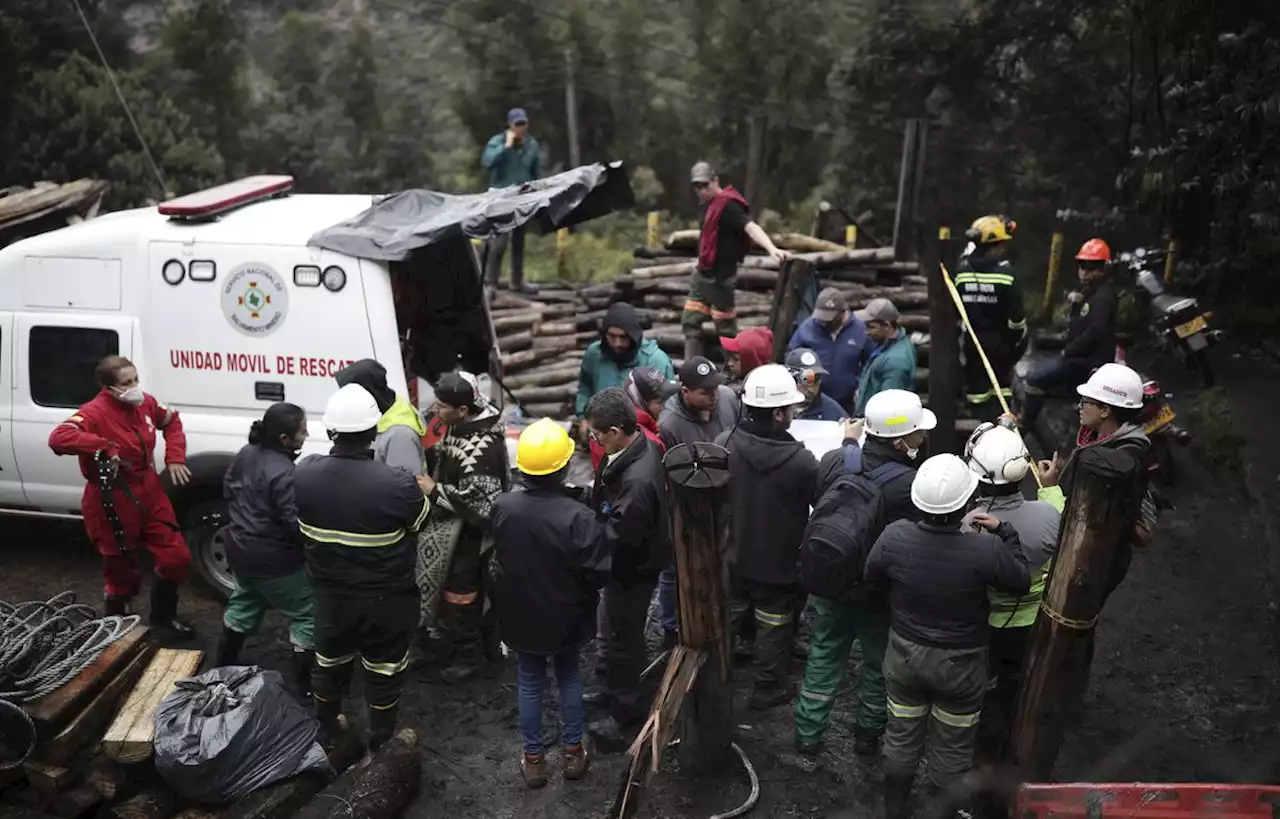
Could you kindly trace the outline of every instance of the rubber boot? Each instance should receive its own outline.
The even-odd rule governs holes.
[[[314,664],[315,652],[311,650],[299,650],[295,649],[291,658],[293,675],[299,699],[305,704],[309,704],[312,699],[312,672]]]
[[[172,581],[158,578],[152,587],[151,594],[151,608],[150,621],[152,626],[170,633],[175,638],[181,640],[190,640],[196,636],[195,630],[177,616],[179,594],[178,585]]]
[[[104,599],[104,616],[114,616],[123,617],[128,615],[129,603],[131,598],[107,595]]]
[[[684,360],[687,361],[696,356],[705,356],[705,343],[703,339],[686,336],[684,343]]]
[[[450,665],[443,669],[440,674],[441,682],[447,685],[460,685],[471,681],[485,674],[489,668],[489,664],[482,647],[478,642],[471,642],[459,646]]]
[[[369,738],[369,750],[372,752],[377,750],[394,735],[400,705],[396,704],[388,708],[376,708],[370,705],[368,710],[369,726],[370,731]]]
[[[912,785],[912,777],[893,774],[886,774],[883,783],[883,792],[885,807],[885,819],[910,819],[909,799]]]
[[[224,626],[218,641],[215,660],[215,666],[220,667],[238,665],[240,652],[248,635],[240,633]]]

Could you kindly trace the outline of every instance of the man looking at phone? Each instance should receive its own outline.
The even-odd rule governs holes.
[[[528,131],[528,116],[524,108],[512,108],[507,115],[507,129],[492,136],[483,150],[481,164],[488,171],[490,189],[510,187],[537,179],[540,175],[540,144]],[[490,240],[486,258],[486,280],[495,287],[500,277],[502,260],[509,243],[511,247],[511,289],[536,294],[536,287],[525,284],[523,278],[524,226],[520,226],[507,233],[500,234]]]

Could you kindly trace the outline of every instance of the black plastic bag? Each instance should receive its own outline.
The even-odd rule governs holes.
[[[331,777],[335,774],[321,746],[316,741],[319,725],[286,690],[280,674],[253,666],[230,666],[216,668],[176,683],[176,689],[162,700],[155,714],[154,761],[160,776],[183,798],[206,803],[232,802],[253,791],[280,780],[308,771]]]

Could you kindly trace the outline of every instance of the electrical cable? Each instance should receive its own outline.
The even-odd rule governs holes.
[[[746,813],[754,807],[760,797],[760,784],[757,774],[742,748],[736,743],[731,743],[731,748],[736,752],[743,764],[749,777],[751,785],[751,790],[745,802],[735,809],[724,813],[711,815],[710,819],[733,819]]]

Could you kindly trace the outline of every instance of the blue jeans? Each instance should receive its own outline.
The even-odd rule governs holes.
[[[1065,359],[1060,355],[1042,364],[1027,376],[1025,402],[1020,420],[1021,425],[1030,428],[1038,418],[1046,396],[1049,392],[1082,383],[1086,377],[1084,368]]]
[[[558,685],[563,725],[562,736],[565,747],[582,744],[584,723],[583,687],[581,679],[579,649],[575,647],[551,656],[522,653],[517,653],[518,723],[526,754],[538,754],[543,751],[542,714],[542,700],[547,680],[547,660],[552,660]]]
[[[673,633],[678,630],[678,618],[677,585],[675,565],[673,565],[660,574],[658,591],[659,613],[659,622],[664,632]]]

